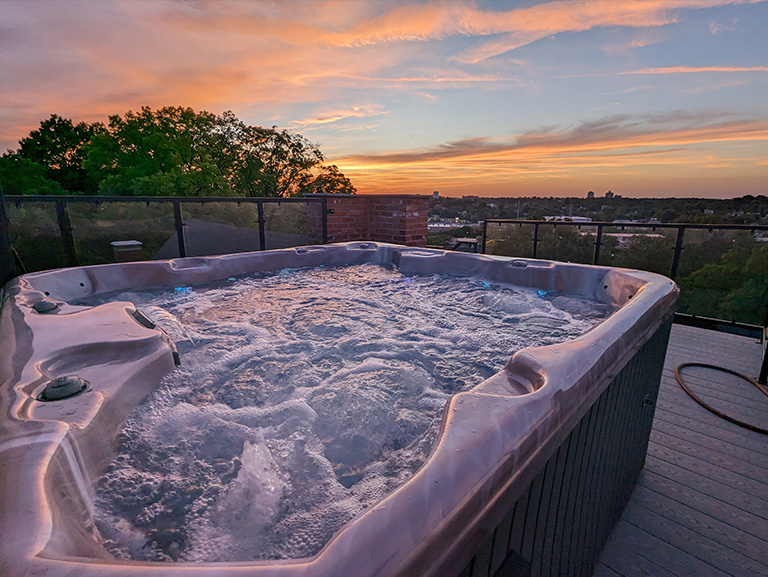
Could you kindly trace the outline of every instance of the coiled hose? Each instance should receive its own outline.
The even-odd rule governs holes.
[[[680,373],[683,368],[690,367],[698,367],[710,369],[731,374],[752,384],[760,390],[764,394],[768,397],[768,389],[753,379],[739,372],[726,368],[714,365],[702,363],[691,362],[681,364],[676,367],[674,371],[675,377],[677,381],[686,393],[700,405],[712,413],[723,419],[749,430],[768,435],[768,429],[763,428],[741,421],[719,411],[705,402],[690,390],[683,380]]]

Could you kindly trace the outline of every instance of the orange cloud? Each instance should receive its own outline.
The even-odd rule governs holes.
[[[680,66],[673,66],[669,67],[658,67],[624,71],[577,75],[573,75],[559,76],[559,78],[577,78],[594,77],[612,75],[656,75],[679,74],[706,73],[733,73],[756,72],[768,72],[768,66],[739,67],[735,66],[714,66],[702,67]]]
[[[698,171],[731,169],[756,175],[755,168],[761,165],[765,146],[768,142],[768,121],[736,120],[717,122],[693,115],[678,114],[639,118],[619,116],[583,124],[570,130],[559,131],[547,130],[526,134],[508,141],[489,138],[476,138],[448,143],[434,149],[377,155],[360,155],[334,160],[364,193],[387,190],[398,192],[417,192],[425,186],[450,189],[482,186],[484,190],[518,181],[529,182],[571,181],[585,175],[603,174],[612,177],[633,174],[641,181],[650,174],[671,170],[696,176]],[[664,130],[661,126],[675,121],[677,115],[677,127]],[[750,151],[751,143],[757,147]]]
[[[321,116],[299,120],[292,122],[290,128],[295,129],[310,128],[314,126],[331,124],[350,119],[366,118],[380,116],[388,114],[388,112],[383,110],[381,106],[377,105],[369,105],[367,106],[355,106],[348,109],[343,109],[323,112]]]

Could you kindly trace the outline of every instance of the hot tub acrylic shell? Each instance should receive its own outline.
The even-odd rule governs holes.
[[[518,561],[536,574],[587,574],[597,553],[579,560],[583,567],[575,571],[551,543],[564,528],[556,511],[539,515],[556,520],[533,528],[544,545],[527,545],[524,537],[515,540],[515,509],[532,500],[532,486],[543,500],[542,483],[566,493],[567,457],[580,448],[599,454],[599,446],[590,450],[583,438],[599,445],[612,420],[626,431],[613,445],[633,444],[632,456],[600,464],[600,473],[582,477],[606,484],[617,467],[627,468],[623,490],[610,503],[591,507],[615,517],[643,463],[663,356],[678,288],[667,277],[637,271],[356,242],[203,258],[93,266],[34,273],[14,279],[4,289],[0,321],[0,519],[0,574],[7,577],[33,575],[72,576],[323,576],[458,575],[491,574]],[[132,303],[113,302],[93,308],[67,304],[96,294],[142,288],[186,286],[257,272],[292,268],[360,264],[395,265],[405,274],[458,274],[591,298],[618,307],[614,314],[580,338],[563,344],[517,351],[502,370],[470,391],[454,395],[445,407],[439,439],[427,463],[405,484],[339,530],[316,556],[305,559],[227,563],[159,563],[116,561],[101,545],[93,522],[92,484],[111,457],[117,433],[129,412],[174,368],[174,346],[163,332],[138,323]],[[74,373],[92,382],[90,392],[48,404],[36,400],[48,380]],[[593,542],[578,547],[597,550],[607,534],[604,528],[584,531]],[[60,305],[53,313],[39,314],[32,305],[48,299]],[[579,495],[615,492],[580,484]],[[652,360],[637,386],[626,379]],[[627,400],[626,417],[611,396]],[[586,420],[594,424],[592,433],[581,433]],[[599,404],[607,417],[592,416]],[[637,417],[646,429],[628,425]]]

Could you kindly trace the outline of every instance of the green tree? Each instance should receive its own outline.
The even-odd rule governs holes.
[[[275,127],[267,128],[252,126],[244,126],[240,142],[242,162],[259,168],[263,181],[259,183],[260,196],[292,196],[306,192],[313,179],[313,170],[320,168],[324,157],[318,147],[299,134],[293,134]]]
[[[354,194],[356,189],[348,178],[341,173],[336,165],[320,166],[320,172],[311,179],[307,187],[307,192],[321,194]]]
[[[4,193],[11,195],[35,195],[62,194],[62,188],[59,183],[46,178],[46,167],[21,156],[17,153],[10,152],[0,157],[0,184]]]
[[[225,155],[216,153],[225,149],[224,136],[216,130],[218,124],[216,116],[204,111],[198,114],[190,108],[166,107],[155,111],[148,107],[144,107],[138,112],[128,111],[123,118],[118,115],[110,116],[107,130],[94,136],[86,147],[87,155],[85,167],[100,180],[100,191],[107,195],[163,195],[196,196],[231,195],[231,188],[225,176],[228,162]]]
[[[761,324],[765,318],[768,299],[768,245],[753,240],[751,243],[738,242],[715,263],[707,264],[700,269],[679,280],[681,291],[680,304],[679,308],[682,312],[755,324]]]
[[[19,141],[18,156],[44,167],[44,177],[49,180],[58,182],[63,190],[72,193],[94,194],[98,188],[98,182],[89,176],[84,166],[85,154],[84,148],[94,135],[103,132],[104,128],[100,123],[89,124],[84,122],[75,124],[70,120],[54,114],[51,117],[41,122],[40,127]],[[30,164],[17,164],[17,169],[30,168]]]
[[[674,252],[674,240],[668,237],[648,236],[638,233],[631,238],[629,246],[620,249],[617,245],[610,253],[610,264],[614,266],[644,270],[666,275],[669,274]]]
[[[307,192],[356,192],[351,183],[335,166],[322,166],[323,157],[319,148],[300,135],[277,129],[246,125],[228,111],[219,116],[205,111],[197,112],[190,108],[168,107],[156,110],[144,106],[140,111],[111,116],[106,130],[94,136],[86,148],[87,155],[85,166],[99,180],[101,193],[118,195],[243,196],[291,196]]]

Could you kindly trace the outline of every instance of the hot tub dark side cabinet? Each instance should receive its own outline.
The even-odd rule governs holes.
[[[461,577],[521,577],[590,576],[600,551],[622,513],[644,464],[671,326],[671,318],[636,353],[583,416],[491,533],[468,564],[457,574]]]

